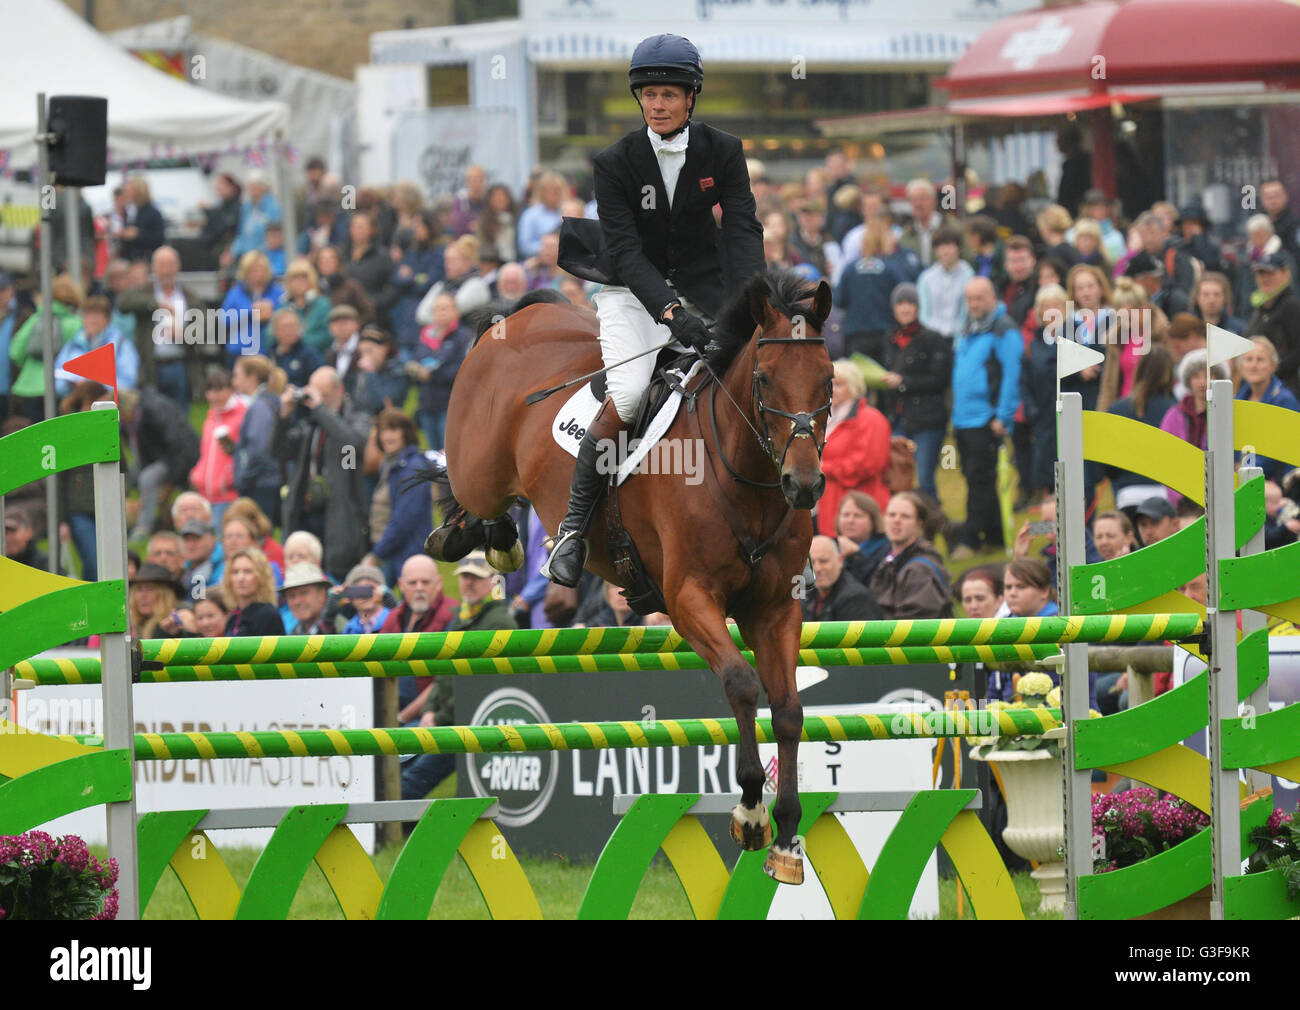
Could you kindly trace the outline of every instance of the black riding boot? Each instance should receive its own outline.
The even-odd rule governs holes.
[[[614,440],[625,425],[611,400],[607,399],[591,423],[580,445],[571,488],[568,510],[557,531],[555,546],[541,569],[542,574],[556,584],[572,588],[578,586],[587,558],[586,534],[611,474],[598,471],[598,462],[603,454],[608,461],[618,458],[602,444]]]

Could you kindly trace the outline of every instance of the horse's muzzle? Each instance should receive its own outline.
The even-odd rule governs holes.
[[[824,473],[819,472],[814,482],[810,484],[799,482],[792,473],[783,474],[781,480],[781,486],[785,497],[790,506],[797,510],[811,510],[825,491],[826,479]]]

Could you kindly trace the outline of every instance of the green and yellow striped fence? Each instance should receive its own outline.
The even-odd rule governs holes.
[[[428,754],[504,753],[736,744],[740,738],[734,718],[514,725],[378,729],[136,734],[134,749],[136,760],[160,760]],[[842,742],[912,738],[1040,735],[1061,725],[1059,708],[909,713],[882,715],[804,716],[802,742]],[[775,743],[770,719],[758,719],[757,736],[759,743]],[[101,742],[97,736],[65,735],[62,740],[92,746]]]

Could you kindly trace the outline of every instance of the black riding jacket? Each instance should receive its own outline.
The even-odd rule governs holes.
[[[655,320],[681,294],[710,316],[717,316],[728,294],[739,292],[747,281],[765,268],[762,235],[740,139],[697,121],[689,125],[689,144],[670,208],[659,164],[643,124],[597,155],[594,161],[594,183],[603,247],[594,253],[594,266],[611,283],[628,287]],[[721,204],[721,228],[715,223],[712,207]],[[562,256],[560,266],[570,270],[572,265]]]

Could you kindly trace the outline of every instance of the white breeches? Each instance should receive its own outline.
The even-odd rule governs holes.
[[[605,286],[593,296],[599,321],[599,339],[604,363],[608,366],[660,345],[673,337],[668,327],[655,321],[628,288],[619,286]],[[641,397],[650,384],[658,355],[647,353],[635,360],[606,371],[607,396],[612,399],[620,417],[626,424],[631,422]]]

